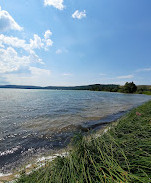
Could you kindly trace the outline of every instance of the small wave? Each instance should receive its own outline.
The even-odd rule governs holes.
[[[64,157],[68,156],[69,153],[67,152],[63,152],[65,153],[59,153],[61,154],[58,153],[51,156],[43,156],[37,159],[37,163],[40,163],[44,161],[51,161],[55,159],[57,157]]]
[[[3,152],[0,151],[0,158],[1,156],[5,156],[11,154],[12,154],[17,151],[21,148],[21,146],[17,146],[9,150],[7,150]]]
[[[6,177],[12,175],[12,173],[6,174],[0,173],[0,177]]]
[[[116,113],[115,113],[105,117],[105,118],[95,120],[91,120],[86,122],[82,124],[77,125],[71,124],[58,130],[57,133],[58,134],[59,132],[59,134],[71,132],[81,131],[82,132],[89,132],[87,131],[98,129],[99,127],[103,127],[102,126],[114,121],[115,121],[125,114],[128,111],[120,111]]]

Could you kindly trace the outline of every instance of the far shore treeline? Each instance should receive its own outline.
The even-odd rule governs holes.
[[[99,91],[117,92],[125,93],[129,93],[146,94],[151,95],[151,85],[139,85],[137,86],[133,83],[135,82],[126,82],[124,86],[117,85],[113,84],[95,84],[91,85],[77,86],[70,87],[56,86],[49,86],[43,87],[37,86],[33,86],[15,85],[0,85],[0,88],[6,88],[23,89],[44,89],[61,90],[82,90]]]

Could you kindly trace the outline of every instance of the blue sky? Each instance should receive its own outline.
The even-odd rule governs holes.
[[[0,0],[0,84],[13,84],[36,85],[44,86],[49,85],[66,86],[102,83],[108,83],[123,84],[127,81],[133,81],[137,84],[151,84],[151,12],[150,10],[151,4],[150,0],[90,0],[19,0]]]

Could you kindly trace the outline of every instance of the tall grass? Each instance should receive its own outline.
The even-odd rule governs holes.
[[[28,175],[25,173],[23,173],[17,183],[118,183],[139,182],[146,183],[151,182],[151,102],[149,102],[133,110],[125,116],[118,121],[117,125],[112,126],[107,132],[96,138],[93,136],[90,138],[84,137],[81,135],[76,136],[72,141],[72,149],[67,157],[58,157],[52,162],[47,164],[42,168]]]

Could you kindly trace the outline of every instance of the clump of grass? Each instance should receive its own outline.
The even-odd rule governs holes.
[[[143,92],[142,93],[142,94],[151,95],[151,91],[145,91]]]
[[[80,183],[112,183],[117,182],[121,183],[125,182],[139,182],[146,183],[151,181],[151,102],[149,102],[133,110],[125,116],[118,121],[117,125],[113,127],[106,133],[99,137],[95,138],[92,136],[89,140],[81,135],[76,136],[72,141],[73,148],[67,157],[57,157],[53,162],[46,164],[46,166],[28,175],[23,173],[17,183]]]

